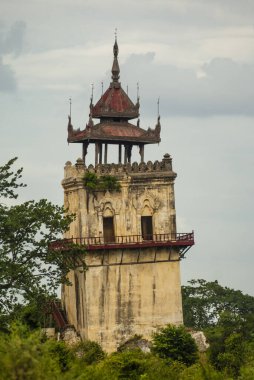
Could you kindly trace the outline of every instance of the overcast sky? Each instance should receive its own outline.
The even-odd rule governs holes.
[[[141,128],[154,127],[157,115],[157,100],[159,96],[162,130],[162,141],[159,146],[146,147],[145,159],[160,160],[167,151],[173,158],[173,168],[178,173],[175,190],[178,228],[179,233],[195,230],[196,244],[188,253],[182,264],[182,283],[194,278],[203,278],[207,280],[217,280],[222,284],[254,295],[253,277],[254,257],[253,223],[254,207],[254,102],[254,0],[141,0],[137,1],[59,0],[0,0],[0,86],[1,134],[0,165],[15,155],[19,157],[18,165],[24,167],[24,178],[28,186],[21,194],[20,200],[47,198],[56,203],[62,204],[63,194],[60,183],[63,176],[63,166],[68,159],[74,163],[81,154],[80,144],[67,145],[67,118],[69,111],[69,98],[72,97],[72,119],[75,128],[84,128],[88,118],[91,83],[94,83],[94,101],[100,96],[102,80],[105,89],[109,86],[115,28],[118,28],[119,57],[121,81],[124,90],[128,86],[130,98],[136,101],[136,83],[139,82],[141,107]],[[93,156],[90,151],[89,160],[93,163]]]

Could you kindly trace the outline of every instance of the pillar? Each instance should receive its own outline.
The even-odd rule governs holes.
[[[87,153],[87,151],[89,143],[85,143],[84,141],[82,148],[82,158],[85,165],[85,160]]]
[[[119,148],[118,163],[120,164],[122,161],[122,146],[123,145],[119,144]]]
[[[104,152],[104,164],[107,164],[107,156],[108,148],[108,144],[105,143]]]
[[[144,162],[144,144],[142,144],[139,146],[140,148],[139,152],[141,157],[141,162]]]

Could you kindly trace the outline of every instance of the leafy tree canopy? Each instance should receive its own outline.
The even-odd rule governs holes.
[[[189,282],[190,286],[182,286],[184,319],[185,325],[198,329],[204,329],[210,346],[208,352],[209,361],[216,369],[225,373],[229,376],[235,378],[239,375],[242,366],[247,364],[250,356],[249,352],[254,342],[254,297],[249,295],[245,295],[240,291],[221,286],[217,281],[209,282],[202,280],[193,280]]]
[[[154,334],[152,342],[152,352],[158,354],[159,357],[163,359],[169,359],[173,361],[178,361],[184,364],[189,365],[194,364],[198,358],[197,354],[198,350],[195,342],[191,335],[187,332],[184,326],[179,326],[169,325],[164,328],[161,328],[158,332]]]
[[[182,286],[184,321],[185,326],[186,326],[198,329],[203,329],[207,327],[216,325],[218,321],[220,314],[224,312],[229,312],[233,315],[246,319],[250,318],[254,313],[254,297],[248,295],[244,295],[240,290],[236,290],[221,286],[217,281],[209,282],[202,279],[188,281],[190,285]]]
[[[70,223],[73,219],[73,215],[66,215],[63,207],[55,205],[45,199],[37,201],[32,200],[19,204],[8,206],[1,202],[0,205],[0,316],[6,315],[13,310],[14,306],[25,301],[29,301],[41,293],[54,293],[59,284],[67,281],[67,275],[70,269],[73,269],[75,265],[74,254],[78,254],[80,248],[74,247],[70,250],[58,249],[57,251],[50,249],[50,243],[60,237],[62,233],[68,229]],[[16,189],[26,186],[19,181],[22,175],[22,168],[15,171],[12,170],[12,166],[16,160],[16,157],[0,168],[0,199],[17,198]]]

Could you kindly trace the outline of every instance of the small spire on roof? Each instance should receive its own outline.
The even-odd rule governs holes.
[[[114,83],[118,83],[118,82],[120,75],[120,70],[118,62],[118,56],[119,50],[117,42],[117,27],[115,30],[115,42],[113,48],[114,58],[112,68],[112,79]]]
[[[139,103],[140,96],[139,95],[139,82],[137,82],[137,103]]]
[[[71,112],[72,100],[73,99],[69,98],[70,111],[69,114],[71,120]]]
[[[90,104],[90,108],[92,106],[93,102],[93,95],[94,85],[92,82],[91,87],[91,91]]]
[[[157,104],[157,116],[159,119],[160,115],[160,97],[158,97]]]

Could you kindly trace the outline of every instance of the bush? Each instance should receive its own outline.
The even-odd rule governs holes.
[[[30,333],[25,327],[18,325],[14,325],[11,329],[10,334],[0,334],[0,365],[1,369],[0,376],[1,380],[35,380],[61,379],[61,369],[58,362],[48,348],[47,342],[43,343],[39,332]]]
[[[121,186],[116,177],[111,175],[104,175],[99,177],[98,178],[96,174],[91,172],[87,172],[84,177],[84,184],[86,189],[91,192],[98,191],[115,191],[119,192],[121,188]]]
[[[168,325],[167,327],[161,328],[158,332],[153,335],[152,346],[152,352],[156,354],[161,358],[165,359],[169,359],[173,361],[178,361],[188,366],[193,364],[197,361],[198,357],[198,350],[195,342],[191,335],[189,334],[183,326],[178,326]]]
[[[80,343],[76,346],[73,349],[73,351],[78,358],[83,362],[89,365],[95,363],[96,363],[104,359],[106,355],[105,353],[97,342],[87,340]]]
[[[182,364],[175,362],[170,366],[163,360],[150,354],[146,354],[139,350],[125,351],[111,354],[103,361],[94,366],[90,366],[84,369],[81,376],[77,378],[80,380],[124,380],[178,380],[181,372],[185,367]]]

